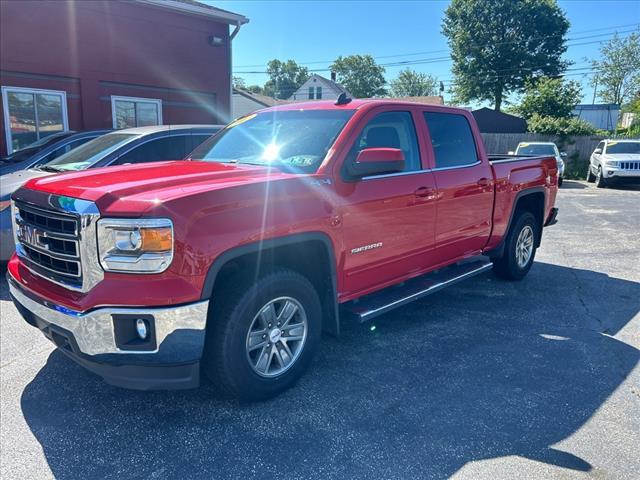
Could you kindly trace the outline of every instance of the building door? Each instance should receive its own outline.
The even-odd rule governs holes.
[[[3,113],[8,154],[27,146],[57,132],[68,130],[68,124],[66,98],[66,93],[62,91],[43,90],[17,87],[2,87]]]

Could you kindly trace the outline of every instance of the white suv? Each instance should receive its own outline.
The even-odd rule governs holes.
[[[587,181],[592,182],[596,182],[597,187],[604,187],[614,182],[636,182],[640,181],[640,140],[613,140],[607,139],[599,143],[597,147],[591,155],[587,175]]]
[[[565,151],[561,153],[555,143],[551,142],[520,142],[515,151],[515,155],[537,155],[535,156],[545,155],[554,156],[556,159],[558,171],[558,187],[562,186],[565,168],[565,164],[563,159],[566,155]]]

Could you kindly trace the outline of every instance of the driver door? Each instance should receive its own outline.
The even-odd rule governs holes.
[[[423,139],[419,138],[414,110],[400,110],[374,111],[367,118],[343,163],[343,174],[339,192],[343,200],[340,212],[345,250],[343,284],[346,295],[361,294],[402,280],[413,273],[418,274],[427,264],[426,255],[434,246],[435,237],[436,193],[433,175],[428,169]],[[366,177],[352,180],[345,179],[344,170],[348,162],[354,162],[359,152],[366,148],[396,148],[402,150],[405,160],[405,171]]]

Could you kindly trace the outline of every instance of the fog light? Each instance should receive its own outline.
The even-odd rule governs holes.
[[[148,334],[148,329],[145,320],[141,319],[137,319],[136,322],[136,330],[138,335],[141,340],[145,340]]]

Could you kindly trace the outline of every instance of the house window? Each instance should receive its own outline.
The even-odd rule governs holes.
[[[162,125],[162,101],[158,99],[111,96],[112,108],[113,129],[117,129],[158,125]]]
[[[322,99],[322,88],[321,86],[317,86],[316,89],[316,99]]]
[[[62,91],[43,90],[17,87],[2,87],[3,111],[8,154],[57,132],[68,130],[68,124],[66,98],[66,93]]]
[[[314,87],[309,87],[308,90],[308,99],[314,99]]]

